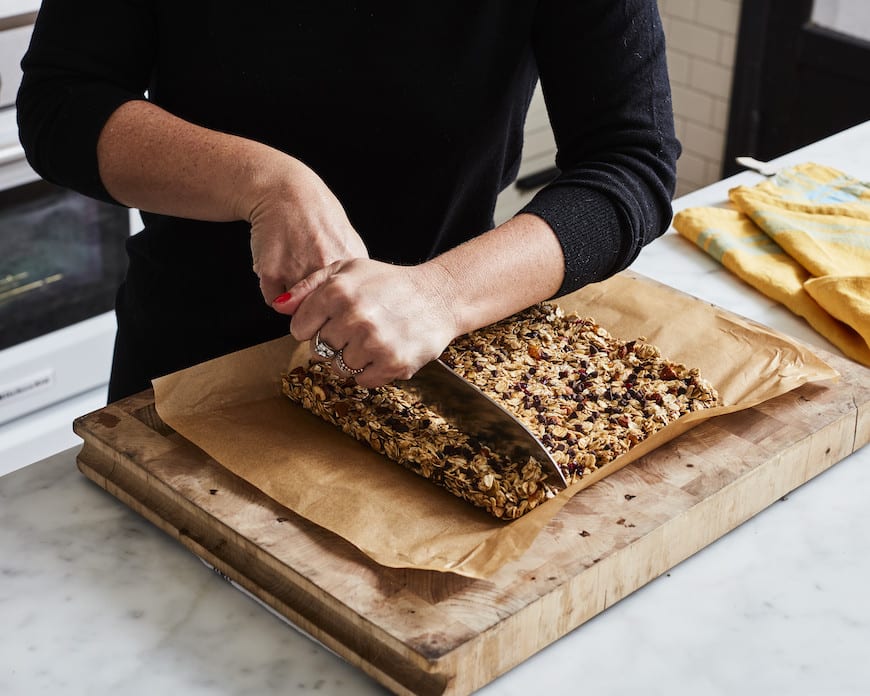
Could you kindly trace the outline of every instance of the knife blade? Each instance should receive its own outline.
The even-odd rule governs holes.
[[[562,488],[567,486],[563,473],[554,459],[535,435],[511,413],[473,384],[465,379],[440,360],[435,360],[423,366],[411,379],[398,382],[401,387],[414,393],[421,401],[434,408],[450,423],[466,433],[486,442],[489,447],[505,454],[524,459],[531,456],[539,462],[553,485]]]

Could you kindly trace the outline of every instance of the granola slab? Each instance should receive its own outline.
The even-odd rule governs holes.
[[[625,342],[615,338],[591,319],[564,313],[554,304],[542,303],[500,322],[458,338],[443,352],[442,360],[521,419],[543,442],[561,467],[569,484],[600,468],[685,413],[708,408],[719,403],[716,391],[695,370],[665,359],[657,348],[641,338]],[[323,363],[313,363],[283,375],[283,392],[292,400],[381,453],[498,518],[516,519],[555,494],[537,460],[515,461],[492,450],[488,445],[458,430],[407,391],[391,384],[369,390],[341,377]]]

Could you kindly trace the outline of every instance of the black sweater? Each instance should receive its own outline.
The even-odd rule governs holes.
[[[46,179],[104,200],[111,200],[98,175],[94,145],[107,118],[124,101],[144,97],[195,124],[256,139],[292,154],[310,165],[335,192],[374,258],[402,263],[420,262],[490,228],[497,194],[515,178],[521,152],[523,123],[536,78],[540,77],[558,147],[557,164],[563,173],[524,209],[546,219],[561,240],[567,270],[562,293],[606,277],[630,264],[642,246],[661,234],[669,223],[678,144],[675,140],[662,32],[655,0],[472,0],[419,3],[235,0],[44,0],[24,69],[18,104],[21,139],[31,164]],[[146,214],[146,230],[128,245],[140,264],[183,267],[194,258],[205,277],[236,267],[229,257],[242,254],[238,272],[251,273],[244,224],[201,224]]]

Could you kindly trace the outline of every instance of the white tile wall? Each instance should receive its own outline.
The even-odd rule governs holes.
[[[541,90],[539,85],[535,91],[527,117],[524,132],[524,141],[522,157],[518,178],[546,170],[554,166],[556,147]],[[521,208],[533,198],[535,191],[519,191],[514,184],[501,193],[498,199],[494,216],[495,223],[500,224],[511,218]]]
[[[667,39],[668,66],[673,94],[676,132],[683,146],[683,154],[678,163],[677,196],[682,195],[720,179],[729,109],[731,87],[741,0],[658,0]],[[551,167],[555,156],[555,145],[551,135],[541,94],[539,89],[533,101],[526,127],[526,138],[520,176]],[[499,198],[495,216],[497,224],[507,219],[532,196],[533,192],[521,193],[510,186]]]
[[[683,154],[678,163],[677,196],[682,195],[719,179],[725,142],[741,0],[658,0],[665,30],[677,133],[683,145]]]

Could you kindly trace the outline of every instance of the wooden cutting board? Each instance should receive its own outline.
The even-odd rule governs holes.
[[[486,580],[473,580],[450,574],[390,569],[377,565],[339,537],[302,519],[231,473],[163,424],[155,412],[152,391],[144,392],[76,420],[74,430],[86,441],[77,461],[83,473],[318,640],[399,694],[464,694],[474,691],[707,545],[870,441],[870,370],[835,356],[822,357],[843,374],[841,381],[810,384],[748,410],[712,419],[576,495],[520,558]]]

